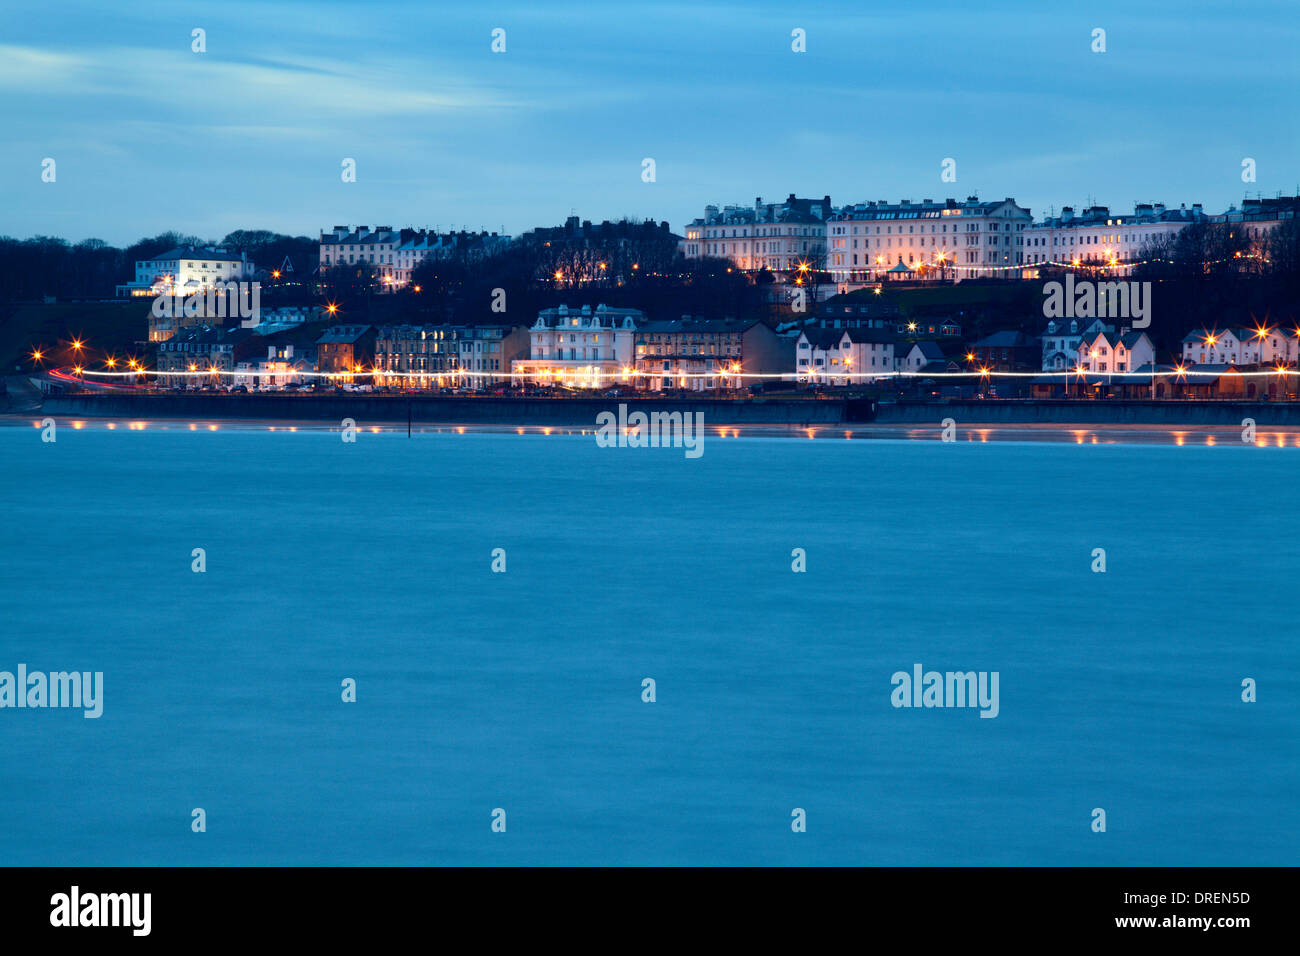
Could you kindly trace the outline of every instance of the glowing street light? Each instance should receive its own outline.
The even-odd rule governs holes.
[[[71,345],[74,351],[80,351],[84,348],[84,344],[82,340],[78,339],[72,339]]]
[[[31,354],[32,360],[38,363],[42,361],[44,353],[38,349],[34,349]]]

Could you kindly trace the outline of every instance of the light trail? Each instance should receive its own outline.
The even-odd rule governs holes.
[[[1040,371],[977,370],[941,372],[880,371],[874,372],[806,371],[802,372],[758,373],[738,371],[686,372],[638,371],[616,372],[592,371],[567,373],[569,379],[597,379],[616,386],[630,378],[789,380],[794,381],[811,376],[828,379],[870,380],[900,378],[1072,378],[1080,380],[1119,377],[1150,379],[1152,372]],[[309,378],[351,384],[353,379],[395,378],[412,380],[461,379],[516,380],[555,379],[554,384],[562,384],[566,374],[556,371],[546,373],[539,371],[518,372],[454,371],[439,373],[369,370],[349,373],[305,371],[282,372],[278,375],[299,378]],[[217,377],[244,378],[277,375],[273,373],[239,370],[177,371],[138,370],[134,371],[105,371],[83,370],[78,377],[66,373],[64,369],[56,369],[64,380],[75,380],[93,376],[97,378],[135,378],[145,375],[167,378],[182,377],[199,379]],[[1156,371],[1153,376],[1171,378],[1238,376],[1243,378],[1300,376],[1300,369],[1291,368],[1248,371],[1198,371],[1193,367]]]

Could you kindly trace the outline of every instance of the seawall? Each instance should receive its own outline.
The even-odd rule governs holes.
[[[256,394],[201,395],[181,393],[95,394],[52,395],[44,403],[41,414],[149,420],[171,418],[196,420],[255,419],[294,421],[340,421],[348,417],[360,424],[373,422],[438,424],[553,425],[594,425],[600,412],[617,412],[619,404],[627,404],[628,411],[702,413],[705,424],[836,424],[846,420],[844,399],[759,398],[743,400],[640,397],[513,398],[502,396],[412,396],[347,393],[324,395]],[[869,401],[864,411],[869,421]]]
[[[953,418],[958,424],[1173,425],[1241,426],[1243,419],[1251,418],[1260,426],[1300,426],[1300,402],[1192,401],[1105,400],[969,400],[927,403],[880,403],[874,419],[877,424],[938,424],[945,418]]]
[[[157,393],[94,393],[51,395],[44,402],[39,414],[126,419],[249,420],[339,422],[348,417],[359,423],[388,423],[516,425],[594,425],[598,415],[626,403],[628,411],[702,413],[705,424],[730,425],[937,425],[947,417],[964,424],[1239,426],[1248,417],[1261,426],[1300,426],[1300,402],[1086,400],[1012,400],[875,403],[867,399],[773,397],[748,399],[643,397],[541,397],[398,395],[354,393],[319,395]]]

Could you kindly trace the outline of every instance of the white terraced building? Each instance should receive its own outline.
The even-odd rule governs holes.
[[[761,197],[756,197],[753,207],[730,205],[722,208],[712,205],[706,207],[704,216],[687,225],[679,247],[684,257],[691,259],[710,257],[730,259],[740,271],[757,271],[765,268],[774,272],[798,271],[801,265],[816,267],[825,250],[824,222],[833,212],[829,195],[818,199],[797,198],[792,192],[782,203],[764,203]]]
[[[488,231],[441,233],[411,230],[402,230],[402,240],[397,250],[396,265],[392,284],[394,288],[404,287],[411,282],[413,270],[429,258],[438,259],[462,251],[483,256],[493,255],[509,244],[511,237]]]
[[[1300,211],[1300,197],[1278,197],[1244,199],[1240,208],[1232,206],[1225,213],[1210,217],[1211,222],[1228,226],[1234,238],[1244,238],[1252,244],[1251,253],[1267,257],[1269,240],[1275,230],[1284,223],[1293,223]]]
[[[374,271],[381,281],[389,284],[395,281],[397,250],[402,241],[401,233],[387,226],[366,227],[335,226],[332,232],[321,232],[319,260],[322,271],[344,265],[366,263],[374,267]]]
[[[395,230],[390,226],[366,227],[335,226],[332,231],[320,233],[320,268],[324,270],[343,265],[366,263],[372,266],[382,288],[394,292],[410,283],[413,270],[428,258],[437,258],[465,248],[487,255],[499,250],[510,242],[510,237],[496,233],[463,231],[442,234],[426,230],[407,229]]]
[[[1030,209],[1018,206],[1012,197],[987,203],[971,195],[963,202],[956,199],[889,202],[883,200],[842,207],[826,223],[826,267],[842,292],[885,277],[959,279],[983,276],[1016,277],[1024,260],[1023,234],[1033,219]]]
[[[1031,265],[1058,264],[1103,267],[1115,274],[1126,274],[1147,255],[1152,244],[1174,236],[1192,223],[1206,221],[1201,204],[1169,210],[1163,203],[1139,203],[1132,214],[1112,214],[1107,206],[1090,206],[1077,216],[1071,206],[1062,207],[1061,215],[1047,218],[1029,227],[1024,233],[1026,262]],[[1036,278],[1039,270],[1033,269],[1027,277]]]

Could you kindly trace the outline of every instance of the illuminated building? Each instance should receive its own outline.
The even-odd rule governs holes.
[[[148,260],[138,260],[135,264],[135,278],[131,283],[117,287],[117,296],[194,295],[216,287],[216,283],[253,281],[256,266],[242,254],[214,247],[176,247]]]
[[[563,305],[542,311],[529,331],[530,339],[529,357],[512,362],[512,371],[529,383],[537,385],[561,385],[578,388],[595,388],[616,385],[624,380],[623,369],[632,367],[635,358],[634,335],[644,316],[639,310],[612,308],[602,304],[593,309],[588,305],[574,311]]]
[[[797,270],[801,264],[817,266],[825,252],[825,220],[833,213],[830,197],[826,196],[819,200],[798,198],[792,192],[783,203],[763,203],[761,196],[756,198],[753,206],[706,206],[704,216],[687,225],[684,238],[678,247],[687,259],[710,257],[730,259],[740,271],[756,271],[764,268],[777,272]]]
[[[1018,277],[1023,260],[1023,233],[1032,220],[1030,209],[1018,206],[1013,198],[985,203],[970,195],[964,202],[953,199],[890,202],[883,200],[842,207],[826,221],[826,268],[842,292],[880,279],[902,264],[912,273],[909,279],[957,280],[981,276]]]
[[[1100,269],[1110,274],[1127,274],[1137,262],[1152,255],[1191,223],[1207,221],[1200,204],[1168,210],[1163,203],[1141,203],[1136,205],[1132,215],[1112,214],[1108,207],[1096,205],[1086,208],[1077,216],[1072,206],[1063,207],[1059,216],[1050,217],[1025,229],[1025,263],[1032,265],[1053,263]]]

